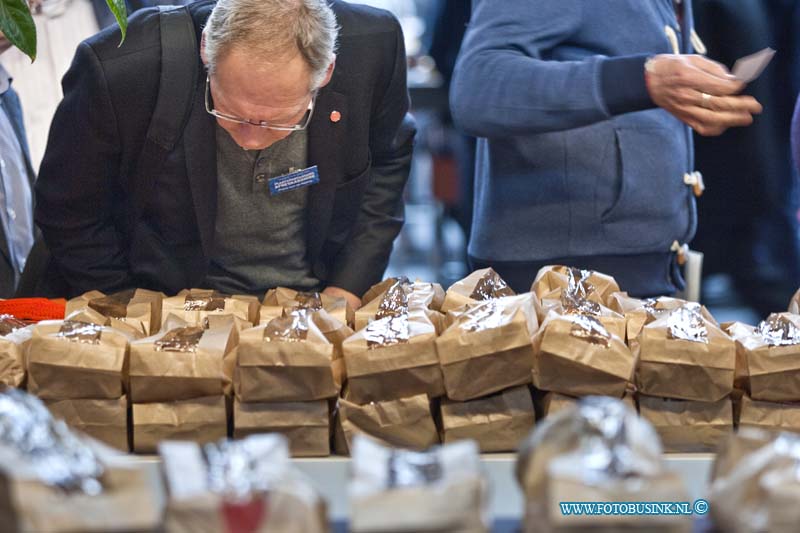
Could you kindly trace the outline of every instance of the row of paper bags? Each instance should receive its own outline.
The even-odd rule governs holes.
[[[705,311],[668,298],[641,303],[611,290],[602,275],[558,267],[541,273],[534,286],[542,298],[530,295],[494,297],[509,291],[492,271],[480,271],[451,287],[443,297],[434,285],[390,280],[372,289],[374,297],[354,318],[367,324],[353,336],[346,326],[318,312],[300,328],[293,313],[277,320],[279,328],[264,327],[231,331],[222,352],[232,354],[230,338],[240,337],[237,365],[237,409],[246,432],[274,429],[281,418],[287,428],[305,416],[306,425],[318,424],[317,435],[322,434],[322,421],[327,419],[327,403],[320,400],[337,394],[346,370],[350,380],[339,413],[369,413],[373,404],[389,403],[383,413],[420,403],[416,396],[436,397],[445,392],[451,401],[472,399],[532,381],[540,388],[578,396],[589,394],[623,395],[634,374],[640,393],[713,404],[731,394],[735,372],[754,400],[798,398],[794,381],[779,378],[791,370],[797,340],[795,315],[775,315],[756,329],[739,325],[736,345]],[[159,339],[142,371],[131,350],[130,383],[134,422],[152,420],[155,429],[145,448],[153,450],[163,421],[179,419],[189,436],[205,423],[216,423],[210,439],[226,433],[224,395],[231,373],[218,377],[226,357],[179,356],[194,334],[208,345],[214,331],[225,326],[210,323],[204,333],[194,330],[170,340]],[[121,380],[113,374],[125,359],[119,355],[123,328],[111,328],[103,339],[102,328],[61,324],[51,335],[56,353],[65,347],[75,348],[64,366],[51,364],[59,358],[51,348],[36,351],[28,365],[35,368],[28,388],[57,405],[55,409],[99,427],[124,408]],[[234,309],[241,299],[200,298],[198,290],[182,295],[184,312]],[[112,369],[90,367],[100,359],[91,356],[93,345],[111,339],[114,357],[105,357]],[[306,306],[312,298],[281,290],[288,308]],[[385,316],[370,323],[363,318],[387,313],[388,308],[405,306],[404,321]],[[627,315],[613,316],[595,301],[604,295]],[[444,316],[437,311],[475,297],[489,297],[484,301],[457,307]],[[399,325],[408,338],[388,337],[383,324]],[[93,370],[70,375],[70,359]],[[541,328],[536,325],[543,308],[550,308]],[[88,319],[97,308],[76,309]],[[297,341],[266,343],[267,338]],[[633,353],[621,340],[620,334],[629,340]],[[392,303],[393,294],[407,301]],[[321,296],[310,307],[320,308]],[[319,441],[314,455],[325,445]],[[222,317],[213,314],[197,320]]]
[[[165,441],[159,445],[161,470],[122,455],[85,436],[73,432],[61,421],[55,420],[39,400],[23,392],[11,389],[0,393],[0,522],[2,530],[14,533],[123,532],[216,533],[222,531],[260,533],[320,533],[330,531],[325,503],[314,487],[314,483],[291,465],[286,438],[275,434],[253,436],[237,441],[222,440],[201,446],[188,441]],[[388,449],[362,436],[354,441],[350,487],[350,531],[358,532],[399,531],[409,532],[440,531],[488,532],[487,485],[480,468],[477,446],[468,441],[420,452]]]
[[[285,438],[273,435],[254,436],[240,441],[220,441],[201,447],[194,442],[163,442],[159,448],[166,494],[159,488],[163,479],[156,470],[134,462],[66,428],[63,422],[55,421],[38,400],[19,391],[0,392],[0,523],[10,532],[124,531],[213,532],[220,531],[283,532],[320,532],[329,530],[324,502],[313,488],[313,484],[290,465]],[[693,508],[680,478],[665,467],[657,433],[624,402],[612,398],[588,397],[552,415],[524,441],[515,470],[525,499],[524,531],[557,532],[611,530],[691,532]],[[351,506],[350,529],[355,532],[487,532],[491,521],[487,509],[488,484],[480,467],[476,444],[466,441],[418,452],[386,448],[361,436],[354,441],[349,495]],[[795,532],[800,515],[800,437],[793,434],[774,434],[750,428],[725,441],[715,461],[708,497],[712,519],[723,531],[743,532]],[[666,515],[623,512],[603,517],[563,511],[568,502],[603,502],[634,507],[673,502],[687,512]]]

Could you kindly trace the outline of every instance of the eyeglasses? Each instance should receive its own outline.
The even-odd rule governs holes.
[[[314,110],[315,100],[317,95],[316,91],[313,92],[305,114],[299,122],[293,125],[279,124],[274,124],[263,121],[256,121],[233,116],[225,114],[214,109],[211,102],[210,93],[210,78],[207,76],[205,87],[205,107],[207,112],[214,117],[231,122],[280,131],[297,131],[306,129],[310,123]]]

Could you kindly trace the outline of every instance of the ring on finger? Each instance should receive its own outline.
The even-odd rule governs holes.
[[[709,94],[704,92],[701,92],[702,101],[701,102],[701,106],[707,109],[711,109],[711,103],[712,95]]]

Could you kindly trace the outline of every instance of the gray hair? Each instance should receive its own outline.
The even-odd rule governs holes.
[[[339,27],[334,14],[326,0],[219,0],[213,9],[203,30],[205,38],[205,51],[209,73],[214,74],[217,60],[233,48],[247,49],[264,56],[283,54],[297,49],[310,67],[312,74],[311,89],[317,89],[323,83],[328,66],[334,61]]]

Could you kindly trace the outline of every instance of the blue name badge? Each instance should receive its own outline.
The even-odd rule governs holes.
[[[271,196],[275,196],[285,192],[316,184],[320,181],[319,176],[318,168],[315,164],[314,166],[269,179],[269,188]]]

